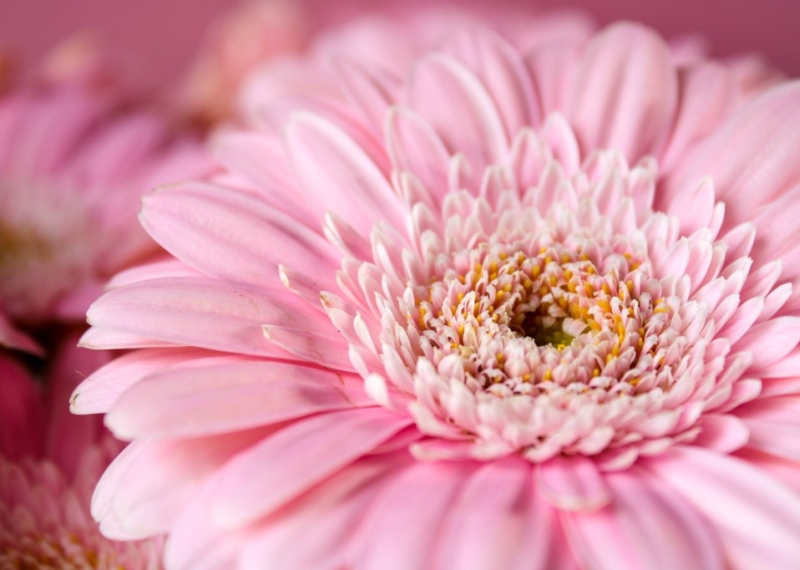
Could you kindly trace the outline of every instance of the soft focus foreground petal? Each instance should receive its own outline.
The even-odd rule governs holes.
[[[612,503],[602,510],[592,513],[572,513],[565,515],[567,534],[578,556],[588,568],[613,570],[636,569],[670,570],[680,568],[694,568],[708,570],[721,570],[726,567],[723,552],[712,525],[692,504],[662,486],[658,480],[641,470],[633,469],[626,472],[607,474],[605,478],[613,496]]]
[[[207,275],[237,281],[242,281],[258,285],[275,280],[278,263],[290,260],[293,267],[318,280],[330,279],[337,266],[335,249],[317,232],[313,231],[298,221],[266,204],[258,197],[217,185],[198,183],[184,183],[163,188],[144,197],[142,201],[141,223],[151,236],[173,255]]]
[[[552,504],[556,507],[563,510],[590,511],[596,510],[607,504],[611,499],[609,491],[601,474],[593,461],[588,458],[580,456],[568,457],[564,456],[539,464],[536,473],[539,492]]]
[[[222,527],[233,528],[253,522],[298,496],[326,477],[365,454],[411,423],[410,419],[392,414],[381,408],[366,408],[356,410],[325,413],[293,423],[238,457],[216,475],[217,486],[214,495],[213,519]]]
[[[326,119],[307,113],[295,113],[284,129],[284,141],[288,158],[300,183],[300,190],[308,208],[314,210],[317,220],[321,224],[328,210],[335,213],[364,235],[368,235],[377,220],[385,220],[402,229],[401,204],[384,174],[361,147],[341,129]]]
[[[486,463],[470,477],[450,510],[440,537],[436,568],[481,570],[506,569],[546,569],[549,557],[555,522],[551,509],[536,493],[530,464],[517,458],[510,458],[499,461]]]
[[[268,290],[241,283],[226,283],[211,279],[197,278],[166,278],[147,281],[119,288],[109,292],[92,305],[86,317],[95,330],[108,330],[147,337],[172,343],[235,353],[292,359],[290,354],[267,341],[263,336],[261,328],[264,324],[304,324],[318,320],[318,326],[324,330],[332,327],[326,319],[311,315],[313,310],[290,292],[283,290]]]
[[[0,352],[0,454],[13,461],[26,457],[40,457],[44,436],[44,422],[45,412],[40,388],[19,364]]]
[[[768,568],[790,568],[800,559],[800,543],[797,539],[797,530],[800,526],[800,495],[761,470],[737,458],[699,449],[681,446],[672,449],[662,456],[646,461],[645,465],[657,478],[691,501],[716,528],[730,567],[737,569]]]
[[[741,406],[735,410],[736,415],[745,423],[750,432],[749,446],[771,454],[791,460],[800,461],[800,396],[793,395],[770,398],[762,398]]]
[[[151,375],[125,392],[106,416],[106,424],[117,437],[124,440],[146,437],[192,437],[222,433],[272,424],[316,413],[351,407],[369,402],[360,389],[360,381],[331,371],[278,362],[245,360],[233,356],[224,363],[208,363],[201,367],[179,368]]]
[[[471,464],[445,462],[425,463],[418,462],[395,478],[374,502],[364,519],[354,540],[348,566],[362,570],[400,570],[431,567],[440,529],[450,510],[459,490],[472,471]]]
[[[136,440],[120,453],[99,481],[92,502],[92,513],[107,536],[119,539],[136,539],[168,531],[172,523],[196,492],[202,481],[236,454],[248,448],[268,435],[271,429],[261,429],[229,433],[216,436],[174,440]]]
[[[410,457],[404,452],[365,457],[346,467],[266,520],[262,531],[249,541],[240,558],[240,568],[247,570],[260,570],[267,559],[271,566],[278,569],[307,568],[335,570],[344,566],[346,550],[352,537],[376,496],[395,475],[411,463]]]
[[[730,227],[750,219],[755,208],[771,201],[800,182],[800,164],[796,159],[796,150],[800,144],[800,81],[795,81],[771,90],[743,107],[692,152],[687,154],[676,166],[675,174],[668,179],[661,201],[665,203],[703,176],[709,176],[713,179],[719,199],[726,203],[725,227]]]
[[[630,23],[618,23],[597,34],[587,47],[572,88],[573,97],[567,115],[576,131],[584,149],[611,148],[621,151],[632,164],[646,154],[658,154],[669,132],[677,108],[678,84],[668,47],[656,33],[644,27]]]
[[[198,349],[185,348],[163,349],[143,349],[125,354],[113,360],[90,375],[75,388],[70,398],[70,411],[74,414],[84,414],[107,413],[126,390],[152,373],[168,369],[177,364],[216,354]]]
[[[107,282],[105,286],[106,290],[110,290],[142,281],[161,278],[172,277],[203,277],[205,275],[172,256],[163,258],[156,258],[152,260],[119,272]]]

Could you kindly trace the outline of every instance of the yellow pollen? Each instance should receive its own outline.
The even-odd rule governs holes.
[[[588,261],[588,258],[587,254],[583,253],[580,255],[580,259],[583,261]]]
[[[654,308],[654,313],[667,313],[669,312],[669,308],[667,307],[659,307],[661,306]]]
[[[541,269],[538,265],[534,265],[531,270],[531,274],[534,279],[539,277],[538,276],[540,275]]]
[[[603,291],[606,295],[610,295],[611,294],[611,290],[608,284],[604,282],[602,285],[602,289]]]
[[[547,265],[551,263],[552,261],[552,257],[549,255],[547,255],[544,260],[545,265]]]
[[[545,381],[550,381],[552,378],[552,371],[549,367],[545,372],[543,379]]]
[[[524,376],[523,374],[522,381],[525,382],[530,382],[531,376],[530,374],[525,374]]]
[[[524,283],[523,284],[524,289],[528,290],[532,287],[533,283],[530,279],[526,279]]]
[[[549,290],[546,285],[542,285],[539,290],[540,296],[545,296],[549,291]]]
[[[594,377],[598,377],[600,374],[600,369],[595,367],[592,373],[593,378]]]
[[[565,269],[563,273],[565,280],[569,281],[572,278],[573,274],[569,269]]]
[[[496,355],[496,359],[498,362],[502,362],[504,359],[504,355],[503,353],[499,353]]]
[[[500,259],[502,260],[506,260],[507,258],[507,253],[505,252],[501,252],[499,255]]]
[[[589,265],[586,270],[586,272],[592,275],[596,274],[596,267],[595,269],[594,265]]]
[[[594,290],[592,286],[589,282],[584,283],[584,288],[586,292],[590,297],[594,297]]]
[[[460,302],[462,301],[464,297],[464,293],[463,292],[459,292],[457,295],[457,301]]]
[[[546,247],[542,246],[539,251],[539,253],[540,255],[546,253],[547,249]]]
[[[511,284],[507,284],[503,286],[502,290],[508,293],[511,291]]]

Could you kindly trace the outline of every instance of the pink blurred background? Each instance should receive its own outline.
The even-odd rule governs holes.
[[[139,78],[150,84],[156,84],[175,77],[189,60],[209,23],[234,4],[234,0],[0,0],[0,47],[10,49],[28,63],[34,63],[52,46],[77,30],[88,29],[97,31],[109,47],[127,57]],[[800,2],[796,0],[663,0],[577,0],[569,3],[557,0],[538,0],[530,4],[542,7],[561,7],[572,6],[588,10],[601,24],[619,18],[639,20],[656,28],[668,37],[697,31],[708,39],[712,54],[722,56],[744,51],[759,51],[791,75],[800,75],[800,43],[797,26],[800,21]],[[321,0],[305,0],[315,4],[314,14],[323,14],[327,20],[342,18],[356,6],[380,4],[380,0]],[[523,2],[510,0],[519,6]]]

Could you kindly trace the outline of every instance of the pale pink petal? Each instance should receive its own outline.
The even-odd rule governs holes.
[[[510,568],[546,569],[551,548],[550,541],[554,522],[549,515],[548,508],[535,493],[532,466],[518,459],[507,459],[485,464],[469,478],[451,508],[440,537],[440,546],[437,552],[438,567],[458,569],[489,570],[497,568]]]
[[[750,437],[750,431],[746,423],[741,421],[737,416],[706,413],[700,417],[698,423],[701,428],[701,433],[693,443],[694,444],[724,453],[731,453],[746,445]]]
[[[143,198],[140,218],[143,226],[164,248],[183,261],[207,275],[259,285],[274,279],[279,262],[290,260],[297,269],[319,280],[329,278],[338,265],[338,253],[322,236],[286,214],[272,208],[256,197],[215,185],[198,183],[185,183],[164,188]]]
[[[666,140],[677,108],[678,84],[669,49],[660,37],[647,28],[632,23],[618,23],[607,28],[596,36],[586,48],[581,65],[576,74],[568,116],[576,131],[584,149],[612,148],[622,152],[633,163],[646,154],[658,154]]]
[[[277,362],[236,360],[232,358],[228,363],[205,364],[201,367],[183,367],[151,375],[127,390],[118,400],[106,417],[106,424],[118,438],[126,440],[137,438],[191,437],[229,432],[277,423],[316,413],[370,404],[357,380],[330,371]]]
[[[122,355],[91,374],[75,388],[70,398],[70,411],[74,414],[91,414],[108,412],[123,393],[129,388],[154,372],[166,370],[180,363],[214,355],[214,353],[197,349],[162,349],[144,349]]]
[[[319,320],[319,329],[324,331],[333,326],[327,320],[318,318],[319,313],[299,301],[296,296],[285,290],[268,290],[243,283],[224,285],[212,279],[167,278],[147,281],[113,290],[102,297],[91,307],[87,316],[93,330],[121,327],[123,333],[154,338],[177,344],[243,354],[270,356],[292,359],[291,355],[266,340],[262,333],[262,326],[267,323],[290,324]]]
[[[800,182],[800,169],[797,165],[794,150],[800,143],[800,112],[800,82],[794,82],[769,91],[742,108],[692,152],[683,157],[676,166],[676,175],[670,178],[665,190],[670,195],[674,195],[703,176],[709,176],[713,179],[719,198],[726,203],[726,226],[730,227],[751,218],[753,210],[779,196]]]
[[[735,349],[741,351],[750,351],[753,356],[753,361],[751,365],[752,370],[757,371],[761,368],[766,367],[780,360],[790,353],[800,341],[800,318],[787,316],[775,318],[755,325],[736,343]]]
[[[448,514],[460,488],[471,472],[470,466],[455,462],[436,462],[432,463],[416,463],[395,478],[374,502],[359,528],[358,536],[354,538],[350,563],[366,570],[403,570],[409,568],[425,568],[432,564],[440,528]]]
[[[320,485],[264,521],[265,528],[248,541],[240,560],[240,568],[257,570],[263,567],[263,562],[267,560],[276,565],[288,568],[332,568],[345,566],[346,550],[362,519],[377,495],[394,476],[409,464],[409,457],[403,453],[376,457],[365,457],[346,467],[325,481],[325,485]]]
[[[402,84],[400,80],[385,70],[367,65],[353,58],[342,56],[334,58],[332,62],[344,93],[356,108],[360,110],[369,123],[380,133],[387,112],[393,103],[399,99],[399,95]]]
[[[486,89],[475,75],[463,64],[444,54],[429,54],[418,61],[413,67],[407,84],[409,105],[417,112],[434,128],[447,146],[451,154],[462,153],[475,171],[480,173],[486,165],[502,161],[507,155],[509,149],[508,136],[496,106]]]
[[[800,542],[796,540],[796,529],[800,527],[800,495],[759,469],[737,458],[699,449],[681,446],[674,448],[660,457],[647,461],[646,466],[658,479],[694,504],[716,528],[730,567],[739,569],[791,567],[800,557]]]
[[[301,194],[308,208],[313,208],[318,222],[322,222],[326,212],[332,211],[360,231],[367,235],[377,220],[384,219],[399,227],[403,227],[399,214],[402,210],[399,199],[394,193],[384,174],[357,143],[333,123],[308,113],[298,114],[292,116],[284,131],[284,140],[289,160],[300,183]]]
[[[765,452],[796,461],[800,461],[800,396],[794,394],[783,396],[762,398],[746,404],[736,409],[736,416],[742,420],[750,431],[750,437],[748,445]]]
[[[292,424],[239,456],[216,475],[217,487],[214,493],[214,519],[226,527],[236,527],[259,519],[301,494],[323,479],[365,454],[411,423],[409,419],[392,414],[381,408],[367,408],[358,410],[324,413]],[[280,464],[281,468],[264,470],[263,466]]]
[[[441,205],[443,194],[448,187],[449,154],[442,141],[428,123],[413,111],[404,107],[393,107],[386,120],[386,145],[394,167],[399,170],[411,172],[422,184],[427,192],[434,200],[437,205]]]
[[[565,517],[567,534],[578,556],[588,568],[616,570],[644,568],[670,570],[680,568],[690,568],[722,570],[726,567],[723,552],[713,526],[692,504],[663,487],[658,480],[639,470],[630,471],[605,475],[613,498],[612,503],[602,510],[592,513],[571,513]]]
[[[106,289],[112,289],[151,279],[155,279],[171,277],[204,277],[202,273],[194,269],[182,262],[170,256],[166,258],[159,258],[125,270],[115,275],[106,285]]]
[[[443,47],[443,51],[466,65],[478,78],[491,96],[503,120],[506,133],[511,136],[524,127],[535,127],[539,125],[541,118],[536,92],[522,57],[505,39],[498,34],[485,28],[464,28],[453,35]]]
[[[537,480],[539,492],[552,504],[556,507],[563,510],[592,511],[601,508],[611,500],[610,494],[602,475],[598,470],[594,462],[588,458],[579,456],[571,457],[557,457],[539,465],[537,471]]]

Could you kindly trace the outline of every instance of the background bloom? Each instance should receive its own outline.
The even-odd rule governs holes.
[[[668,46],[656,33],[635,24],[616,24],[592,36],[572,35],[529,44],[468,23],[442,39],[440,24],[423,16],[414,24],[357,23],[293,67],[276,66],[254,77],[244,94],[252,129],[218,135],[213,150],[228,172],[213,179],[165,187],[145,197],[141,223],[176,260],[123,273],[89,311],[88,347],[136,349],[93,374],[73,395],[74,412],[103,412],[114,435],[134,441],[104,473],[91,509],[107,536],[132,539],[167,532],[166,561],[177,567],[361,567],[722,568],[783,567],[800,556],[795,535],[800,521],[796,440],[797,267],[795,223],[798,85],[748,84],[734,68]],[[416,27],[428,23],[433,34],[420,43]],[[314,53],[334,62],[326,72]]]

